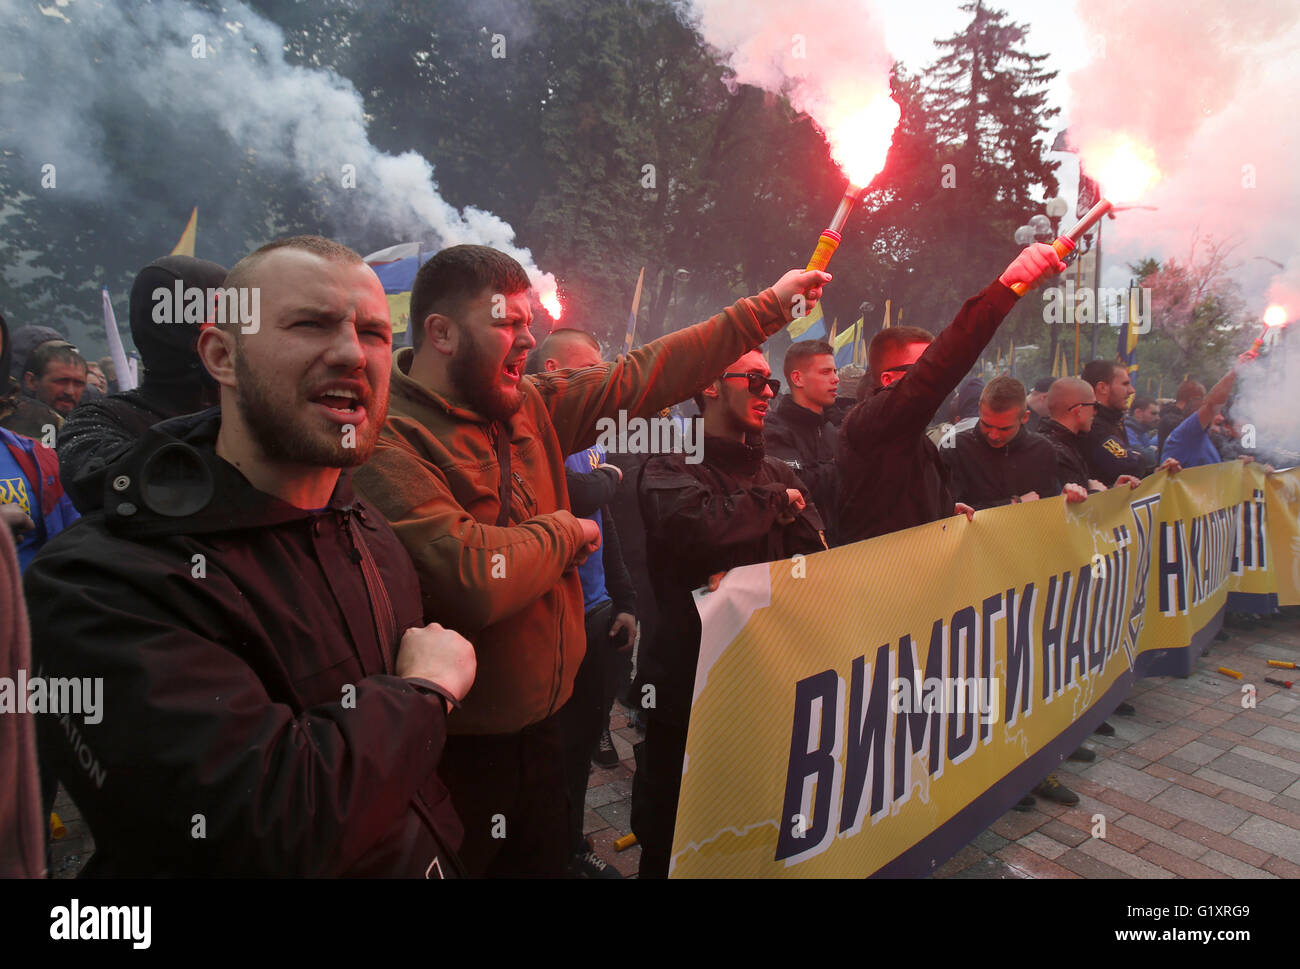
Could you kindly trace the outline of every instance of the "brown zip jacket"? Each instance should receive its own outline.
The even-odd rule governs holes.
[[[395,351],[389,414],[374,455],[353,476],[358,491],[387,518],[413,559],[420,580],[426,620],[440,622],[474,641],[478,665],[476,682],[460,708],[448,721],[449,733],[512,734],[557,712],[568,699],[585,649],[583,598],[578,573],[570,566],[582,542],[582,529],[570,510],[563,459],[594,444],[601,432],[600,419],[650,417],[665,407],[688,399],[717,378],[724,368],[788,322],[776,294],[770,289],[755,297],[742,299],[710,320],[667,335],[603,366],[525,376],[521,384],[525,403],[508,421],[512,496],[508,525],[498,528],[500,474],[495,436],[500,428],[483,416],[416,383],[407,375],[414,351],[408,347]]]

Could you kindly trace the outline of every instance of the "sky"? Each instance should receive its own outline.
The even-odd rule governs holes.
[[[1195,234],[1234,242],[1232,278],[1241,285],[1249,310],[1260,313],[1271,300],[1286,304],[1292,319],[1300,314],[1300,180],[1293,174],[1296,155],[1294,98],[1300,87],[1300,3],[1291,0],[1092,0],[1084,6],[1069,0],[1047,3],[1024,0],[994,0],[992,5],[1028,27],[1027,50],[1051,55],[1047,65],[1059,72],[1048,95],[1062,111],[1054,128],[1114,122],[1117,127],[1140,129],[1158,147],[1165,178],[1141,202],[1158,206],[1157,212],[1133,211],[1105,223],[1103,285],[1127,285],[1127,263],[1148,255],[1186,260]],[[872,1],[871,6],[883,22],[890,53],[917,69],[935,60],[934,38],[953,35],[970,20],[958,0]],[[1061,191],[1073,207],[1077,189],[1077,159],[1059,152]]]

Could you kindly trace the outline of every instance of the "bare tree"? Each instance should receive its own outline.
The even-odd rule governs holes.
[[[1230,260],[1239,243],[1231,239],[1217,239],[1196,229],[1193,233],[1187,258],[1182,261],[1170,258],[1143,279],[1143,285],[1152,289],[1153,327],[1178,350],[1177,369],[1190,372],[1213,371],[1219,359],[1228,353],[1244,321],[1245,304],[1238,285],[1229,275],[1239,265]]]

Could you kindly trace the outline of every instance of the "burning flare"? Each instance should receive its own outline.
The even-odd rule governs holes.
[[[899,106],[889,96],[878,96],[868,104],[848,109],[825,111],[826,117],[835,117],[824,132],[834,159],[848,177],[850,182],[830,224],[822,233],[806,269],[824,270],[841,242],[844,224],[863,191],[883,168],[893,135],[901,114]]]
[[[1104,196],[1116,204],[1137,202],[1162,176],[1152,150],[1124,133],[1109,133],[1101,138],[1081,148],[1080,153],[1085,170],[1097,180]]]
[[[563,308],[558,296],[557,289],[552,288],[547,291],[539,292],[538,300],[555,321],[559,321],[563,312]]]
[[[1264,313],[1263,320],[1265,326],[1271,328],[1285,326],[1288,320],[1288,314],[1286,310],[1282,305],[1274,304],[1268,307]]]
[[[888,94],[876,96],[870,103],[853,102],[847,99],[830,103],[825,112],[824,134],[830,147],[832,156],[853,185],[865,188],[883,168],[901,112],[897,103]]]

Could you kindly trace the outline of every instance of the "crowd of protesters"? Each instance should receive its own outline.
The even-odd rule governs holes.
[[[1051,246],[1029,246],[937,335],[916,327],[888,327],[870,341],[866,372],[839,372],[829,343],[808,340],[788,347],[780,385],[760,348],[803,308],[814,307],[830,274],[795,270],[709,319],[607,361],[591,335],[566,326],[537,341],[529,277],[510,256],[482,246],[452,246],[422,264],[411,292],[410,345],[395,349],[383,287],[355,251],[309,235],[262,246],[231,268],[176,255],[141,270],[130,293],[130,330],[144,369],[139,388],[118,392],[110,362],[89,363],[61,333],[38,325],[0,331],[0,557],[20,621],[4,628],[8,668],[103,681],[105,716],[38,714],[35,738],[6,729],[0,749],[12,754],[12,813],[0,813],[0,874],[42,870],[41,826],[61,782],[96,839],[86,875],[537,876],[618,877],[583,836],[584,799],[591,767],[618,764],[609,729],[613,703],[624,701],[646,738],[637,747],[631,814],[644,877],[667,876],[701,630],[693,594],[738,566],[789,558],[984,509],[1063,495],[1069,501],[1219,458],[1232,435],[1218,424],[1236,369],[1211,389],[1185,382],[1171,413],[1133,391],[1125,366],[1094,360],[1080,375],[1025,386],[1008,375],[984,383],[970,374],[1017,297],[1013,291],[1064,268]],[[620,454],[598,442],[601,422],[674,418],[667,409],[694,401],[703,442],[698,454]],[[256,327],[213,299],[203,325],[157,324],[156,299],[188,290],[261,294]],[[1069,804],[1078,800],[1051,775],[1033,793]]]

